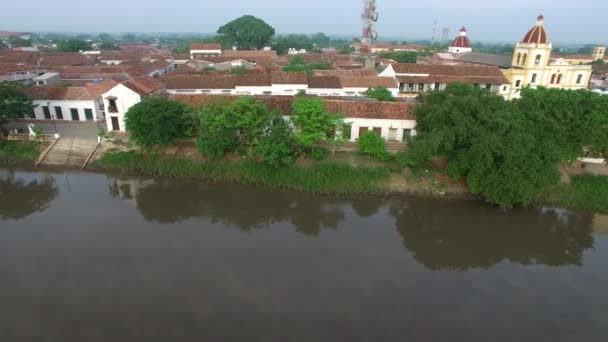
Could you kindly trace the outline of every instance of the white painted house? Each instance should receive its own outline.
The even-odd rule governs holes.
[[[109,89],[101,95],[104,106],[106,108],[107,126],[107,131],[125,131],[125,115],[131,107],[141,102],[144,97],[163,88],[164,84],[148,76],[143,76],[118,84]]]
[[[272,95],[287,96],[293,96],[298,94],[302,90],[306,91],[308,88],[308,75],[304,72],[294,72],[276,71],[271,72]]]
[[[221,55],[222,53],[221,45],[218,43],[192,43],[190,51],[191,58],[198,56]]]
[[[53,85],[45,85],[26,89],[27,94],[32,98],[36,107],[29,118],[40,120],[86,121],[99,121],[104,119],[105,115],[103,102],[101,98],[103,93],[117,85],[115,81],[110,80],[97,83],[91,83],[78,87],[65,87]]]

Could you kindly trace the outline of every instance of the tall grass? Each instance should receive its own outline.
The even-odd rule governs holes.
[[[573,177],[571,184],[567,185],[561,185],[552,191],[547,195],[549,203],[561,206],[572,208],[597,211],[604,212],[608,212],[608,177],[602,176],[583,175]]]
[[[146,155],[135,152],[111,152],[105,154],[96,164],[105,169],[124,172],[132,172],[146,175],[182,178],[195,178],[210,181],[223,181],[266,186],[276,188],[324,194],[357,194],[361,195],[372,194],[380,194],[386,192],[386,185],[390,172],[382,168],[357,168],[346,165],[327,163],[315,164],[309,167],[294,166],[279,168],[274,168],[261,163],[251,161],[231,162],[205,162],[183,159],[172,159],[162,158],[156,155]]]
[[[23,164],[35,161],[40,154],[36,143],[32,142],[10,141],[4,141],[0,140],[0,165],[7,166],[12,165]]]

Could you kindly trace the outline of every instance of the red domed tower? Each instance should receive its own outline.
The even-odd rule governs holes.
[[[472,50],[472,46],[470,41],[468,37],[467,36],[467,31],[464,25],[460,31],[459,36],[454,40],[452,44],[449,48],[449,52],[454,53],[458,53],[471,52]]]
[[[537,22],[527,33],[521,42],[519,42],[516,46],[513,57],[512,65],[518,67],[530,69],[541,69],[547,66],[551,55],[552,45],[549,40],[544,25],[544,15],[538,15]]]
[[[544,15],[539,15],[537,19],[537,24],[532,28],[528,32],[524,38],[520,43],[527,44],[535,44],[539,45],[544,44],[548,44],[549,40],[548,41],[548,36],[543,24],[544,22]]]

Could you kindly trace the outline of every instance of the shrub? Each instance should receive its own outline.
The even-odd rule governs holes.
[[[395,100],[391,92],[385,87],[378,87],[374,88],[370,88],[365,92],[366,96],[372,99],[375,99],[379,101],[389,102],[393,102]]]
[[[366,154],[377,157],[382,160],[386,160],[390,159],[390,155],[387,153],[384,139],[374,132],[372,131],[368,131],[359,137],[358,144],[358,149],[360,153]]]
[[[144,147],[148,147],[156,145],[169,145],[173,140],[184,136],[187,129],[186,107],[182,103],[158,98],[148,98],[130,108],[125,117],[126,124],[126,128],[129,132],[129,138],[138,145]]]
[[[294,150],[293,146],[295,142],[293,136],[291,129],[287,123],[281,118],[279,117],[274,120],[271,127],[267,135],[262,138],[260,143],[257,148],[257,152],[262,158],[265,163],[276,168],[282,165],[288,165],[292,163],[294,159]]]
[[[311,158],[314,160],[318,161],[322,160],[326,158],[328,154],[328,150],[326,148],[322,147],[316,147],[312,149],[311,154]]]

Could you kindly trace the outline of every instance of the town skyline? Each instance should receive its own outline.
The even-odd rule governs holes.
[[[259,2],[254,5],[242,0],[235,0],[229,4],[223,3],[200,4],[190,0],[175,0],[169,9],[160,0],[150,0],[145,8],[134,1],[107,0],[104,8],[121,8],[121,11],[104,11],[100,21],[92,21],[89,17],[79,15],[90,10],[87,4],[73,0],[44,1],[34,0],[32,5],[40,10],[28,14],[28,19],[10,14],[18,10],[18,3],[8,3],[0,14],[1,30],[32,32],[99,32],[118,33],[129,32],[152,33],[192,33],[209,34],[214,32],[224,23],[242,15],[250,14],[261,18],[275,28],[278,34],[324,32],[330,35],[345,36],[359,36],[361,28],[360,14],[361,1],[353,1],[346,7],[344,3],[335,4],[312,0],[303,5],[298,3],[282,4],[280,11],[276,1]],[[529,26],[534,24],[536,16],[542,13],[546,19],[545,24],[552,42],[562,44],[606,43],[608,39],[602,28],[602,15],[608,8],[608,3],[595,0],[581,0],[577,3],[580,8],[591,8],[595,10],[573,14],[571,6],[546,0],[514,0],[507,4],[482,2],[478,0],[463,0],[456,3],[446,3],[440,0],[429,0],[422,4],[389,0],[380,0],[379,4],[380,20],[377,26],[380,40],[397,38],[410,39],[428,39],[432,38],[433,24],[437,20],[436,38],[441,38],[441,31],[445,26],[451,30],[450,37],[454,37],[462,25],[467,26],[472,41],[515,43],[522,38]]]

